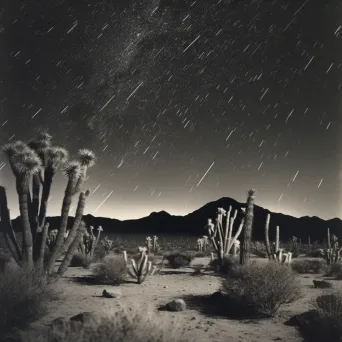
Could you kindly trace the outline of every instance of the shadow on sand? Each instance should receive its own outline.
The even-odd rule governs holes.
[[[254,323],[256,319],[262,319],[267,317],[259,315],[252,310],[246,307],[242,307],[239,303],[232,299],[222,295],[220,292],[216,292],[211,295],[186,295],[181,297],[187,305],[188,309],[192,309],[197,311],[207,316],[212,317],[221,317],[230,319],[235,320],[253,320]]]

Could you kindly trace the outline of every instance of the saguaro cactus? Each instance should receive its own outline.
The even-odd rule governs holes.
[[[7,156],[14,175],[16,179],[17,191],[19,199],[19,204],[23,241],[19,254],[12,234],[7,227],[7,235],[11,240],[12,247],[10,250],[14,258],[20,266],[30,266],[36,262],[45,268],[46,274],[51,274],[56,260],[62,249],[66,254],[67,259],[62,260],[63,267],[56,273],[60,276],[67,263],[70,253],[74,253],[76,247],[72,249],[74,240],[83,234],[81,230],[79,234],[77,234],[83,213],[86,198],[91,192],[81,192],[78,204],[73,227],[65,241],[66,228],[72,197],[81,190],[87,168],[93,165],[95,157],[91,151],[85,150],[79,150],[80,162],[67,162],[68,154],[64,148],[51,146],[51,136],[46,133],[40,133],[37,140],[26,143],[19,141],[4,146],[3,150]],[[68,178],[68,182],[65,192],[62,209],[61,224],[52,247],[52,253],[45,264],[43,255],[48,235],[48,226],[45,222],[52,181],[56,171],[63,164],[63,171]]]
[[[131,262],[132,269],[131,267],[130,269],[128,262],[127,253],[125,250],[123,253],[124,258],[128,273],[131,277],[137,279],[138,284],[142,284],[148,275],[153,275],[156,269],[156,265],[152,267],[152,262],[148,260],[148,256],[146,253],[147,249],[144,247],[139,247],[140,257],[140,258],[137,265],[135,261],[132,257]]]
[[[255,190],[251,189],[248,193],[246,213],[245,214],[244,226],[243,230],[242,243],[240,249],[240,263],[241,265],[245,265],[248,263],[249,259],[250,252],[250,248],[252,233],[252,229],[254,213],[253,214],[254,208]]]

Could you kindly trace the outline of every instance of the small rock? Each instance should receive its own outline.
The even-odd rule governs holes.
[[[186,304],[183,299],[176,299],[166,304],[165,309],[168,311],[184,311],[186,308]]]
[[[108,298],[119,298],[119,295],[111,292],[106,291],[108,290],[103,290],[102,295],[103,297]]]
[[[196,317],[192,317],[191,320],[196,320]]]

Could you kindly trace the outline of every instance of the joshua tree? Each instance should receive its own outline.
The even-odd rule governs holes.
[[[240,263],[241,265],[245,265],[248,263],[250,254],[250,248],[252,233],[252,229],[254,213],[253,214],[254,207],[255,191],[256,190],[252,189],[248,192],[247,204],[247,208],[246,208],[244,224],[243,230],[242,241],[240,249]]]
[[[63,271],[68,266],[67,262],[72,256],[84,231],[80,225],[82,218],[86,199],[90,194],[89,190],[85,192],[81,192],[87,169],[95,163],[95,155],[89,150],[79,150],[80,161],[67,161],[68,153],[64,148],[51,146],[51,136],[46,133],[40,133],[37,140],[26,143],[19,141],[4,146],[3,150],[7,156],[14,175],[16,179],[16,187],[19,199],[19,206],[22,229],[22,245],[20,250],[8,216],[4,224],[6,240],[11,246],[10,250],[14,258],[20,266],[29,266],[35,263],[41,266],[45,266],[45,272],[51,276],[56,259],[66,252],[66,254],[57,273],[57,278],[61,276]],[[61,212],[61,223],[52,248],[52,252],[46,264],[44,264],[44,254],[49,226],[46,221],[47,206],[54,174],[61,165],[68,180]],[[67,222],[72,199],[79,192],[79,200],[73,225],[67,235]],[[29,187],[32,183],[32,193]]]

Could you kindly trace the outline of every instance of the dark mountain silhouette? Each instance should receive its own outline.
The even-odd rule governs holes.
[[[138,219],[119,221],[121,220],[93,216],[88,214],[83,217],[87,225],[98,226],[103,226],[104,232],[111,233],[132,233],[155,234],[161,235],[166,234],[189,235],[200,236],[206,234],[205,226],[209,218],[215,219],[217,208],[221,207],[227,210],[231,205],[233,212],[238,209],[238,215],[235,221],[235,229],[239,225],[242,214],[240,208],[245,207],[245,203],[240,203],[228,197],[225,197],[215,201],[208,203],[199,209],[185,216],[174,216],[164,211],[158,212],[152,212],[149,216]],[[280,228],[280,237],[283,241],[295,236],[306,242],[309,235],[312,242],[316,240],[324,241],[328,227],[332,234],[336,235],[342,240],[342,221],[337,218],[329,220],[324,220],[317,217],[310,217],[306,216],[298,218],[278,213],[273,213],[266,209],[255,205],[254,210],[253,239],[260,240],[264,240],[264,231],[267,214],[271,213],[270,230],[270,237],[273,239],[275,235],[275,228],[278,224]],[[58,228],[60,217],[49,217],[48,220],[51,229]],[[19,217],[11,221],[15,230],[20,232],[20,220]],[[69,221],[70,226],[74,218],[70,216]]]

